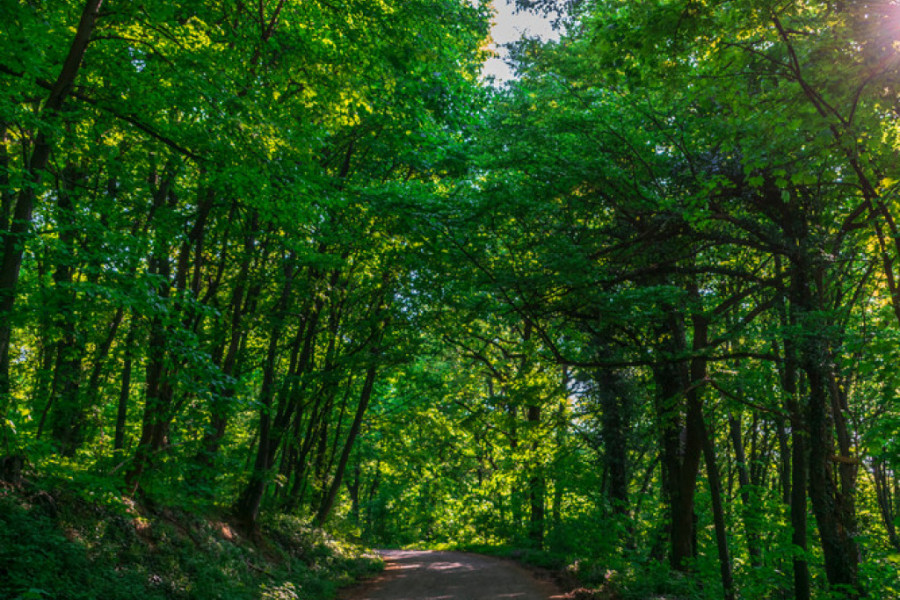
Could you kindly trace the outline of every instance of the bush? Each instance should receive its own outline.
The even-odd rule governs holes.
[[[56,600],[249,600],[262,599],[309,600],[333,597],[339,585],[350,584],[358,577],[382,568],[380,559],[367,555],[361,547],[331,539],[326,533],[297,518],[283,515],[270,518],[263,527],[263,537],[254,544],[238,535],[224,520],[191,514],[173,507],[156,507],[152,510],[120,502],[117,506],[95,503],[68,488],[49,490],[12,490],[0,495],[0,598],[19,600],[52,598]]]

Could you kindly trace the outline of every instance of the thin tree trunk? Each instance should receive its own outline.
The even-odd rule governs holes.
[[[260,411],[259,437],[254,465],[248,482],[237,502],[235,509],[237,516],[250,528],[256,528],[260,508],[273,462],[281,440],[278,424],[273,428],[273,403],[275,395],[276,363],[278,346],[283,330],[283,320],[292,291],[293,277],[297,274],[291,259],[285,262],[285,279],[280,296],[275,307],[273,328],[271,333],[263,370],[263,378],[259,402],[261,406]]]
[[[793,558],[794,588],[795,600],[810,600],[811,595],[810,582],[810,574],[806,557],[807,547],[807,503],[806,486],[807,478],[805,433],[803,429],[803,421],[798,411],[792,414],[792,485],[791,508],[792,543],[801,553]]]
[[[567,414],[569,378],[567,366],[562,366],[562,372],[561,379],[563,399],[559,402],[555,417],[556,433],[556,457],[554,469],[552,513],[551,517],[553,531],[554,543],[558,544],[563,539],[562,524],[562,504],[564,495],[563,470],[563,465],[560,457],[564,451],[567,434]]]
[[[84,393],[88,400],[97,397],[99,393],[99,384],[103,369],[119,328],[124,317],[124,308],[118,308],[108,328],[107,335],[97,348],[94,358],[94,363]]]
[[[255,527],[258,518],[261,502],[264,494],[271,462],[274,442],[271,425],[271,412],[274,393],[275,365],[277,347],[280,336],[280,327],[276,327],[271,334],[263,374],[263,382],[259,401],[261,405],[260,416],[259,435],[255,461],[249,480],[236,506],[236,512],[239,518],[249,527]]]
[[[756,528],[752,518],[754,508],[751,503],[750,486],[750,480],[747,468],[742,436],[740,414],[730,414],[729,419],[729,428],[732,444],[734,450],[740,488],[743,521],[747,539],[748,549],[752,566],[761,566],[761,555],[758,536],[755,530]]]
[[[127,423],[127,416],[128,404],[130,396],[133,356],[133,350],[136,336],[137,324],[132,322],[126,337],[124,352],[124,361],[121,379],[121,384],[118,401],[116,425],[115,427],[114,450],[124,450],[125,431]]]
[[[628,516],[629,506],[628,483],[628,438],[627,433],[631,425],[629,415],[630,411],[628,393],[621,374],[611,369],[602,371],[598,384],[602,414],[601,426],[604,455],[604,463],[609,479],[608,495],[614,514],[624,517]]]
[[[56,217],[60,250],[54,254],[55,268],[52,277],[54,283],[52,292],[53,324],[62,334],[56,345],[56,358],[53,381],[49,401],[52,408],[49,415],[50,433],[61,455],[72,457],[82,443],[85,435],[85,409],[80,392],[82,373],[82,359],[85,344],[84,333],[80,331],[80,320],[76,311],[76,294],[72,287],[75,268],[72,264],[76,239],[74,229],[75,188],[81,177],[73,165],[69,164],[63,169],[60,187],[57,191],[57,212]]]
[[[809,437],[808,477],[809,495],[818,527],[828,581],[833,586],[843,586],[851,590],[858,590],[858,569],[859,551],[854,537],[856,528],[852,485],[843,480],[844,489],[837,489],[833,475],[833,422],[831,413],[836,408],[836,400],[831,397],[833,376],[827,336],[828,328],[821,318],[821,307],[813,293],[813,284],[817,279],[813,255],[818,251],[807,248],[807,235],[802,215],[792,213],[786,217],[797,248],[791,259],[791,279],[790,294],[791,308],[799,330],[803,332],[795,346],[799,364],[805,374],[809,392],[805,418]]]
[[[795,343],[789,335],[783,338],[784,355],[783,360],[779,363],[782,388],[786,397],[785,404],[790,415],[791,445],[790,519],[792,531],[792,544],[797,550],[792,559],[794,596],[794,600],[810,600],[811,594],[810,575],[806,555],[808,550],[807,543],[807,457],[805,423],[801,413],[798,384],[800,372]],[[793,306],[789,310],[786,297],[782,295],[777,305],[781,327],[787,330],[796,326]],[[782,263],[780,255],[775,255],[775,270],[780,280],[783,275]]]
[[[368,367],[358,406],[338,463],[337,470],[326,493],[315,517],[315,521],[320,527],[324,524],[333,507],[341,484],[348,459],[359,430],[372,393],[377,369],[377,365],[374,361],[378,354],[373,352],[373,363]]]
[[[166,359],[168,352],[168,330],[161,314],[154,314],[150,321],[150,331],[147,348],[146,379],[146,393],[140,438],[131,467],[125,474],[126,489],[131,496],[137,493],[142,476],[165,443],[172,417],[171,408],[174,392],[170,378],[169,365]],[[171,294],[171,269],[169,259],[169,242],[162,231],[158,229],[153,253],[149,266],[150,272],[158,276],[160,281],[157,292],[160,302],[168,302]],[[173,204],[174,196],[170,194],[170,187],[174,179],[174,164],[170,162],[166,165],[164,179],[158,183],[155,172],[150,178],[158,184],[155,190],[151,210],[155,212],[161,209],[167,200]]]
[[[7,123],[0,121],[0,248],[5,248],[5,241],[9,232],[15,197],[9,180],[10,166],[10,159],[7,150],[10,139]],[[8,352],[4,351],[0,355],[0,420],[5,419],[10,401],[9,359]],[[4,257],[0,253],[0,265]],[[6,434],[5,427],[1,429]],[[0,319],[4,315],[0,313]]]
[[[900,551],[900,539],[897,534],[895,523],[895,511],[886,462],[882,459],[874,459],[871,470],[876,492],[876,496],[885,529],[887,533],[889,543],[893,546],[895,550]]]
[[[696,419],[683,420],[681,400],[688,385],[689,374],[681,363],[673,359],[684,354],[686,343],[682,319],[673,306],[660,330],[661,341],[659,349],[662,360],[653,369],[656,386],[657,413],[661,420],[662,444],[663,488],[668,501],[669,519],[670,565],[676,571],[686,571],[688,562],[695,554],[694,496],[702,451],[702,443],[699,438]]]
[[[538,464],[538,471],[530,477],[529,486],[530,520],[529,525],[529,539],[536,549],[542,549],[544,544],[545,497],[546,491],[546,482]],[[541,418],[541,408],[537,405],[530,405],[528,409],[527,418],[532,427],[538,428]],[[537,450],[540,443],[536,440],[533,445],[533,450]]]
[[[696,285],[691,284],[688,291],[696,306],[692,316],[694,357],[691,361],[690,370],[691,385],[687,392],[688,410],[688,421],[696,423],[694,427],[701,441],[711,496],[715,531],[720,568],[720,575],[723,587],[723,596],[725,600],[734,600],[736,596],[734,584],[732,563],[728,546],[719,472],[715,454],[714,443],[709,434],[703,416],[703,398],[702,394],[704,383],[707,379],[708,367],[704,353],[708,345],[708,336],[709,324],[707,316],[703,313],[699,291]]]
[[[721,489],[721,482],[712,440],[704,424],[701,423],[703,442],[703,450],[713,510],[714,524],[720,568],[720,575],[723,586],[723,597],[727,600],[734,600],[736,596],[734,584],[733,572],[730,554],[728,546],[724,510]],[[698,418],[703,419],[702,413]]]
[[[200,477],[206,478],[205,471],[211,468],[218,453],[220,444],[226,432],[231,401],[235,393],[234,379],[237,375],[238,354],[244,334],[242,325],[244,313],[244,307],[247,302],[246,296],[253,294],[253,289],[247,287],[252,252],[255,247],[256,216],[254,212],[249,232],[245,239],[244,246],[244,256],[241,264],[230,304],[231,308],[227,347],[224,351],[224,357],[221,362],[223,376],[225,381],[221,390],[214,394],[210,401],[209,427],[205,431],[195,460],[202,467]],[[216,352],[221,356],[222,346]]]

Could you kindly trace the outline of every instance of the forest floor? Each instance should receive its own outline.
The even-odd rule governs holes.
[[[37,477],[14,484],[0,479],[0,599],[23,600],[260,600],[323,600],[334,597],[338,588],[381,570],[381,559],[352,544],[336,540],[300,519],[285,515],[268,516],[255,534],[247,535],[230,519],[226,510],[214,513],[189,511],[175,504],[167,505],[146,498],[136,503],[111,490],[106,496],[87,486]]]
[[[341,600],[544,600],[567,598],[550,579],[540,577],[512,561],[507,559],[457,552],[397,550],[380,551],[387,567],[382,574],[370,582],[344,591],[340,596]]]

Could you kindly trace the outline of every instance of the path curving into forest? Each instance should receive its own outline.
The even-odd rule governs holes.
[[[380,551],[387,564],[384,573],[377,579],[347,591],[340,596],[341,600],[545,600],[562,597],[561,592],[552,582],[536,578],[532,573],[509,560],[467,553],[401,550]]]

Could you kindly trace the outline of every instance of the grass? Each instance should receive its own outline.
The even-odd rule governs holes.
[[[42,488],[32,484],[0,487],[0,598],[14,600],[50,599],[65,600],[269,600],[323,600],[333,597],[339,587],[381,569],[381,561],[361,547],[331,539],[326,533],[293,516],[279,515],[263,520],[259,536],[245,537],[222,515],[200,515],[171,506],[145,506],[120,499],[93,500],[65,481],[44,482]]]

